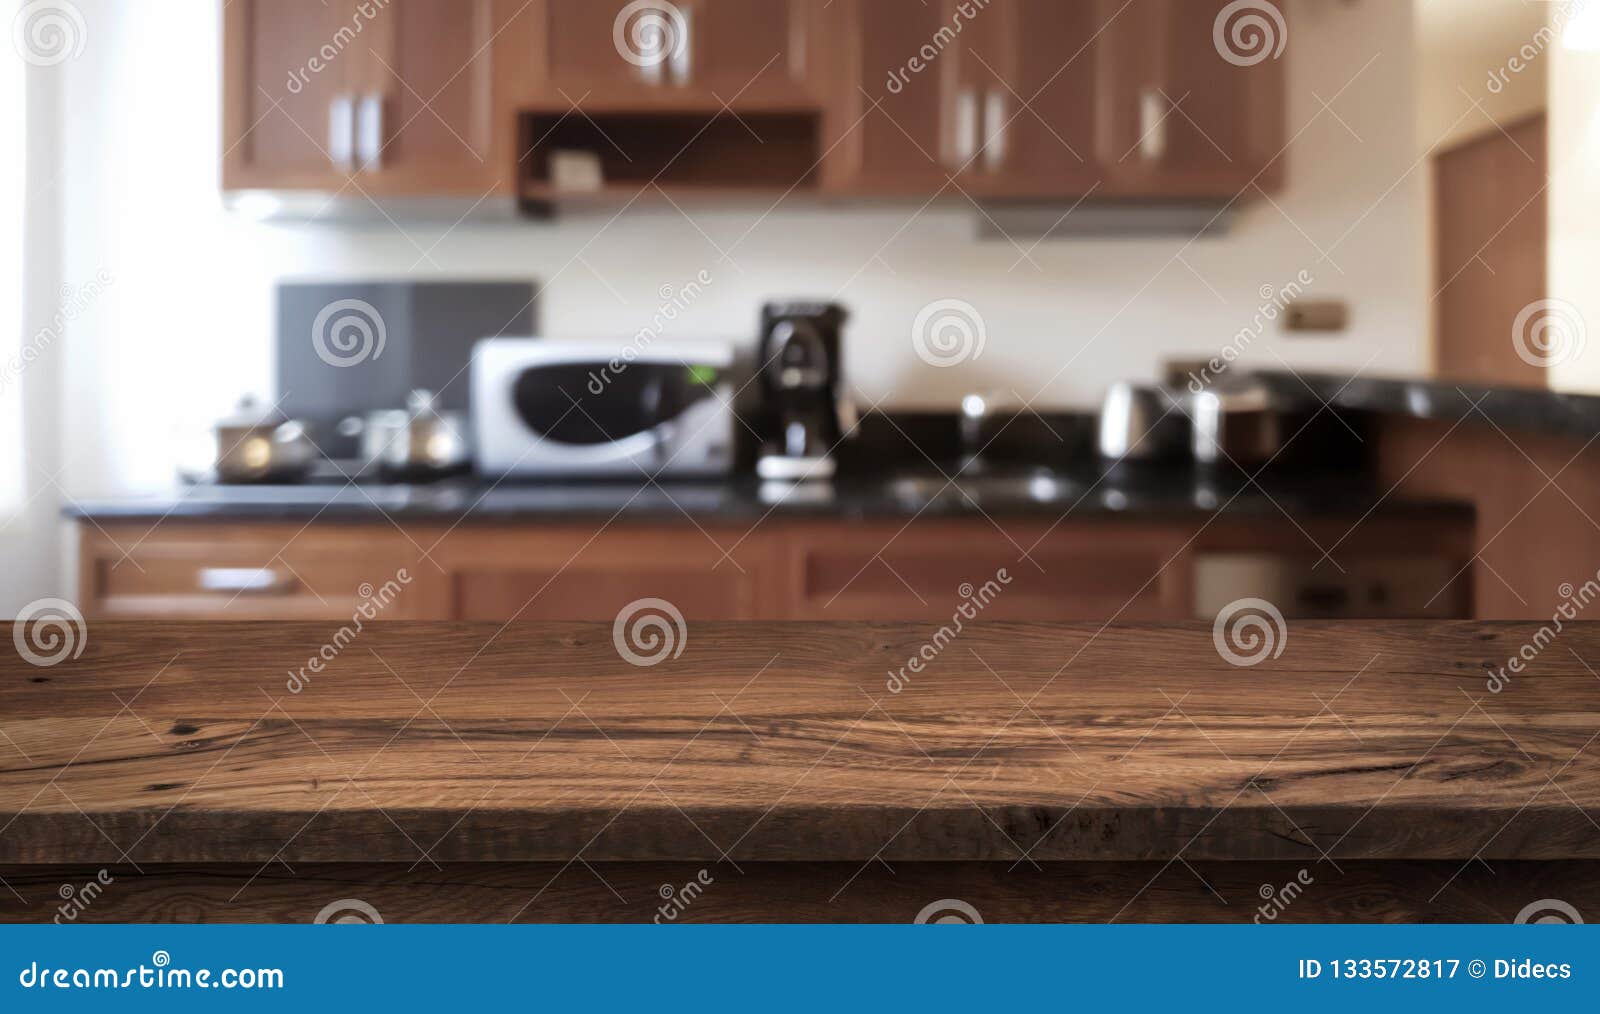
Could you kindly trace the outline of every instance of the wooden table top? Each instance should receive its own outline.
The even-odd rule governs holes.
[[[69,862],[465,861],[686,859],[903,860],[1493,858],[1600,858],[1600,624],[1570,624],[1497,694],[1484,678],[1535,641],[1535,623],[1292,622],[1281,656],[1244,669],[1220,657],[1209,626],[977,624],[936,645],[927,624],[690,624],[679,656],[642,668],[620,658],[608,624],[493,625],[378,623],[334,646],[336,624],[105,624],[90,627],[82,655],[45,668],[0,651],[0,863]],[[326,644],[332,659],[295,694],[285,684]],[[887,678],[922,653],[934,658],[892,693]]]

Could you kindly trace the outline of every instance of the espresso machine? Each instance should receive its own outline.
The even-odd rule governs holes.
[[[799,482],[832,478],[836,467],[832,452],[844,436],[855,428],[854,409],[844,389],[841,338],[847,312],[838,304],[815,302],[768,303],[762,310],[759,370],[763,409],[763,439],[757,462],[757,473],[764,480]]]

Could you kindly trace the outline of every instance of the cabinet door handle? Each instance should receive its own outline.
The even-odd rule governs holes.
[[[381,168],[384,143],[384,96],[380,93],[370,93],[362,97],[357,120],[357,147],[362,171]]]
[[[328,148],[330,159],[336,168],[349,173],[354,167],[353,151],[355,127],[355,113],[353,98],[347,94],[339,94],[330,101]]]
[[[1003,169],[1006,159],[1009,124],[1007,118],[1007,105],[1005,93],[998,89],[991,89],[986,93],[984,113],[985,146],[984,151],[985,169],[992,174]]]
[[[693,76],[693,57],[694,41],[692,8],[684,7],[679,10],[681,14],[680,23],[683,34],[681,45],[673,49],[669,58],[671,74],[675,83],[681,87],[690,84]]]
[[[1141,136],[1139,146],[1141,158],[1148,162],[1156,162],[1164,158],[1167,148],[1167,122],[1168,104],[1158,88],[1151,87],[1141,90],[1139,98]]]
[[[978,99],[975,90],[969,88],[960,90],[955,98],[954,135],[951,153],[951,167],[958,171],[965,169],[976,155],[978,146],[979,118]]]
[[[239,568],[205,567],[198,572],[198,585],[202,591],[215,593],[256,594],[286,594],[292,589],[291,579],[286,575],[268,568]]]

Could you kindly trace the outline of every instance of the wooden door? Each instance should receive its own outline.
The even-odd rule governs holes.
[[[1436,370],[1441,378],[1474,383],[1548,386],[1548,370],[1538,364],[1546,357],[1533,341],[1536,324],[1530,319],[1518,334],[1518,315],[1547,295],[1547,182],[1546,119],[1543,113],[1444,152],[1435,159],[1435,277],[1434,319]],[[1518,340],[1527,357],[1518,354]]]
[[[1223,19],[1225,0],[1098,0],[1103,30],[1097,43],[1098,127],[1100,154],[1116,191],[1126,194],[1231,198],[1258,182],[1265,190],[1277,185],[1284,131],[1283,78],[1288,32],[1279,6],[1268,0],[1261,5],[1260,31],[1240,42],[1233,38],[1234,21]]]
[[[1090,192],[1099,176],[1095,147],[1095,45],[1101,24],[1099,7],[1092,3],[1062,3],[1057,0],[992,0],[964,34],[958,58],[963,64],[954,104],[957,118],[976,105],[981,126],[979,155],[971,169],[972,187],[997,196],[1063,198]],[[965,98],[975,91],[979,97],[976,102]]]
[[[566,524],[534,530],[526,527],[464,527],[449,531],[419,530],[415,536],[437,566],[426,571],[418,606],[429,616],[468,621],[586,620],[611,622],[633,603],[654,598],[667,601],[687,620],[767,620],[784,618],[783,581],[776,567],[780,562],[769,541],[740,529],[700,529],[686,521],[646,526]]]
[[[367,25],[354,20],[355,8],[344,0],[235,0],[223,8],[223,188],[335,189],[345,182],[353,165],[354,96],[349,82],[360,59],[360,33]]]
[[[823,56],[836,83],[835,102],[830,106],[824,140],[823,176],[832,190],[855,193],[931,197],[942,188],[956,165],[947,130],[947,76],[952,65],[941,61],[942,49],[929,58],[925,47],[939,45],[945,23],[943,5],[912,0],[837,0],[826,10],[825,37],[836,41]]]
[[[528,100],[540,108],[558,108],[578,104],[589,110],[721,111],[723,101],[737,108],[804,106],[810,100],[813,0],[654,0],[644,3],[621,0],[535,0],[536,18],[542,22],[541,81],[535,83]]]
[[[356,124],[356,158],[362,187],[372,192],[442,194],[480,197],[491,190],[511,191],[514,186],[512,159],[508,157],[512,123],[496,123],[500,113],[495,104],[497,9],[509,6],[494,0],[393,0],[367,31],[357,91]]]

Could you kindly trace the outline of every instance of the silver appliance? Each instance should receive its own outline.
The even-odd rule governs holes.
[[[727,475],[734,468],[737,420],[733,411],[735,351],[731,345],[659,341],[628,346],[526,338],[494,338],[479,342],[473,353],[471,390],[476,464],[482,474],[515,476],[676,477]]]

